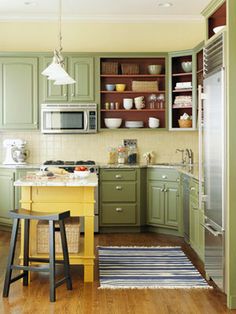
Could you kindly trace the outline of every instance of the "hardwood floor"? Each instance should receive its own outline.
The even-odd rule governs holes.
[[[9,298],[5,299],[0,297],[0,313],[7,314],[38,313],[45,314],[49,313],[72,314],[135,314],[195,314],[236,313],[236,311],[227,310],[226,305],[226,299],[225,295],[216,289],[211,290],[199,289],[132,289],[115,290],[103,289],[98,289],[99,285],[98,278],[98,264],[96,258],[95,273],[95,282],[91,284],[84,284],[82,280],[83,276],[83,268],[79,266],[72,266],[73,291],[67,291],[65,285],[57,288],[57,300],[54,304],[49,302],[49,289],[48,276],[44,274],[34,274],[32,281],[29,287],[23,287],[20,282],[16,282],[11,285]],[[189,257],[202,274],[204,274],[202,264],[193,251],[181,238],[170,236],[159,235],[152,233],[142,233],[140,234],[106,234],[96,235],[95,240],[95,245],[121,245],[156,246],[177,245],[182,247],[184,251]],[[5,231],[0,231],[0,288],[2,294],[2,289],[5,272],[5,266],[8,253],[10,233]]]

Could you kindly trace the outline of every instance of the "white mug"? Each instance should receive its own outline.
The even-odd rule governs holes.
[[[123,101],[123,107],[127,110],[131,109],[133,105],[133,99],[131,98],[124,98]]]
[[[144,96],[138,96],[140,97],[135,97],[134,100],[135,105],[136,109],[141,109],[145,107],[144,98]]]
[[[150,117],[148,121],[149,127],[152,128],[158,128],[160,125],[160,120],[156,118]]]

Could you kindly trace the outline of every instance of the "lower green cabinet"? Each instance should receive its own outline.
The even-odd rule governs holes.
[[[179,176],[178,172],[174,169],[156,168],[148,169],[148,178],[147,201],[147,224],[164,228],[169,228],[177,230],[181,235],[182,229],[181,209],[179,205]]]
[[[202,260],[203,262],[204,260],[205,238],[205,231],[203,226],[204,222],[204,212],[203,208],[199,208],[198,195],[198,181],[195,179],[191,179],[190,184],[190,245]]]
[[[113,228],[122,227],[140,227],[145,223],[144,212],[146,198],[145,200],[146,192],[145,194],[146,186],[146,169],[138,168],[105,168],[100,170],[100,231],[107,227]]]
[[[4,226],[9,226],[13,223],[9,216],[9,210],[15,209],[14,208],[14,187],[13,185],[15,173],[13,170],[1,169],[0,172],[0,224]]]
[[[20,179],[20,178],[25,176],[28,171],[34,171],[38,170],[35,168],[29,169],[31,168],[13,169],[1,168],[0,171],[0,225],[5,226],[10,226],[12,225],[12,221],[9,217],[9,210],[11,210],[16,209],[20,207],[20,187],[14,187],[14,181]]]

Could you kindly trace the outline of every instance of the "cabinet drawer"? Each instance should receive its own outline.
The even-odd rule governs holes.
[[[117,181],[121,181],[123,180],[127,181],[136,180],[136,170],[134,169],[102,169],[100,176],[101,180],[108,181],[108,180]]]
[[[136,205],[134,204],[118,203],[120,204],[103,204],[101,210],[101,224],[114,224],[112,225],[121,224],[136,224]]]
[[[136,183],[132,182],[118,182],[114,183],[108,182],[103,182],[101,186],[101,196],[102,202],[120,202],[124,201],[129,202],[135,202],[136,200]]]
[[[180,176],[177,170],[173,169],[162,169],[159,168],[155,169],[148,169],[148,179],[151,180],[171,181],[177,181],[177,183],[180,179]]]

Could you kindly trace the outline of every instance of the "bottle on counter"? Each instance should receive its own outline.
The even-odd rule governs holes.
[[[126,160],[126,150],[125,146],[121,146],[123,145],[119,146],[117,151],[118,155],[117,162],[118,160],[118,164],[125,164]]]
[[[132,145],[128,147],[128,164],[135,164],[137,163],[138,155],[137,147],[136,145]]]
[[[109,147],[108,150],[108,164],[115,164],[117,161],[117,152],[116,148],[112,147]]]

